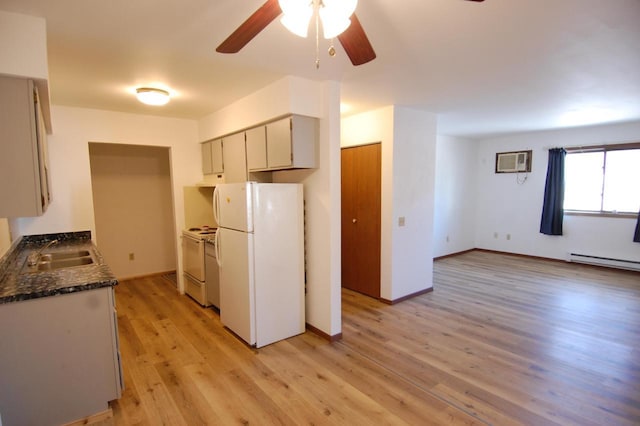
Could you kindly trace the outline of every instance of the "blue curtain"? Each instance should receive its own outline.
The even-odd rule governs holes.
[[[639,211],[638,218],[635,230],[634,239],[633,241],[636,242],[640,243],[640,213]]]
[[[564,167],[566,151],[562,148],[549,149],[548,169],[547,172],[543,206],[540,230],[541,233],[549,235],[562,235],[564,191]]]

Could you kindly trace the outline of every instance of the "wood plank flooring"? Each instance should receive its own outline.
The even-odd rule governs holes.
[[[126,389],[121,399],[112,402],[113,416],[107,423],[119,425],[281,424],[288,425],[347,424],[351,425],[386,424],[434,425],[479,424],[510,425],[640,425],[640,274],[476,251],[434,262],[435,291],[392,306],[347,290],[343,290],[343,340],[331,344],[310,332],[257,350],[247,347],[221,326],[217,312],[201,308],[187,296],[179,296],[169,281],[160,277],[124,281],[115,288]]]

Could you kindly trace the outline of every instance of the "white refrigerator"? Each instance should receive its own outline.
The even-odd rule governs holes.
[[[220,280],[220,317],[223,324],[251,346],[260,347],[305,332],[304,245],[304,224],[303,189],[301,184],[279,184],[247,182],[216,185],[213,197],[214,216],[218,225],[216,236],[216,246]]]

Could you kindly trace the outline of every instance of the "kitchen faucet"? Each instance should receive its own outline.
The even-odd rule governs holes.
[[[29,266],[33,266],[37,264],[40,258],[42,252],[51,246],[59,242],[55,239],[49,242],[43,247],[36,252],[29,255],[27,259],[27,262]]]

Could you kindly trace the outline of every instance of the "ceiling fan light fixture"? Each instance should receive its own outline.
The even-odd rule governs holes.
[[[340,21],[348,20],[355,11],[357,4],[357,0],[321,0],[320,5],[321,17],[324,19],[328,19]]]
[[[278,0],[283,16],[281,19],[281,23],[291,32],[296,35],[307,38],[310,21],[313,14],[313,5],[303,0]]]
[[[302,37],[307,37],[311,19],[316,9],[322,22],[324,38],[329,39],[336,37],[347,29],[351,22],[349,19],[354,12],[357,5],[357,0],[278,0],[283,16],[280,22],[291,32]]]
[[[164,105],[168,103],[170,99],[170,95],[168,91],[160,89],[146,87],[136,88],[136,96],[139,101],[145,104],[150,105],[159,106]]]
[[[308,36],[309,25],[311,16],[307,17],[302,17],[293,15],[289,15],[285,14],[281,19],[281,22],[289,31],[298,36],[305,38]],[[309,10],[311,13],[312,11],[310,8]]]
[[[323,16],[323,9],[320,10],[320,15],[322,23],[323,33],[325,39],[331,39],[336,37],[342,33],[348,28],[351,23],[350,18],[340,18],[328,19]]]

